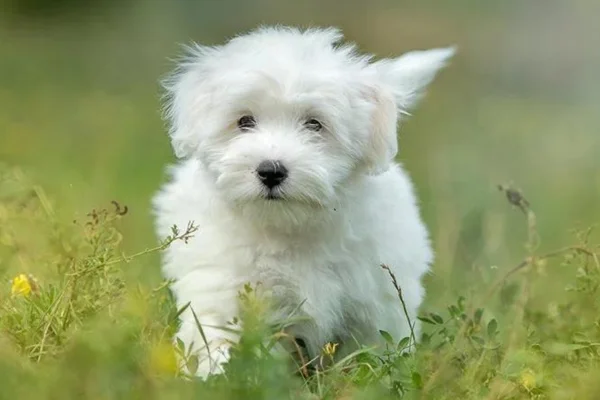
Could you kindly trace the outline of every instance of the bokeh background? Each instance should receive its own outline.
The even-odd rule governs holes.
[[[308,26],[338,26],[365,51],[385,57],[420,48],[457,45],[459,52],[449,67],[439,75],[419,109],[401,126],[399,158],[413,175],[438,256],[433,272],[427,279],[429,305],[443,305],[465,291],[479,291],[501,270],[510,268],[523,257],[526,232],[523,216],[508,205],[496,185],[511,182],[523,191],[538,216],[542,251],[571,243],[571,229],[584,228],[600,220],[600,3],[596,0],[513,0],[493,1],[453,0],[291,1],[269,0],[145,0],[0,0],[0,161],[25,168],[49,191],[62,218],[75,218],[114,199],[128,206],[131,214],[123,221],[125,248],[132,251],[155,245],[149,202],[152,194],[164,179],[164,166],[174,161],[160,114],[160,88],[158,82],[173,65],[171,60],[181,54],[181,45],[193,41],[215,45],[236,34],[263,24],[275,23]],[[158,258],[152,256],[131,266],[130,279],[158,282]],[[559,275],[552,275],[540,296],[551,296]]]

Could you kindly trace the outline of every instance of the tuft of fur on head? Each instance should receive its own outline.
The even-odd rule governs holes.
[[[418,102],[426,87],[454,53],[454,48],[414,51],[397,58],[374,61],[372,55],[359,55],[354,44],[341,44],[342,34],[338,29],[299,29],[287,27],[262,27],[245,35],[235,37],[224,45],[209,47],[195,44],[186,48],[187,53],[176,69],[163,83],[165,90],[165,112],[174,151],[178,158],[196,158],[211,175],[217,188],[232,205],[260,207],[265,202],[266,190],[256,178],[256,166],[263,160],[280,160],[289,171],[289,179],[275,191],[275,195],[285,201],[287,212],[302,205],[311,209],[332,205],[361,176],[386,172],[398,151],[396,130],[399,117],[405,114]],[[235,123],[246,114],[256,119],[256,127],[242,132]],[[318,132],[306,128],[306,120],[315,119],[323,126]]]

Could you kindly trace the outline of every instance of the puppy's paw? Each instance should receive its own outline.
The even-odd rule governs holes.
[[[222,345],[215,348],[211,349],[210,353],[204,348],[191,353],[185,357],[180,357],[179,362],[179,369],[186,375],[203,379],[204,380],[210,376],[224,373],[224,367],[230,358],[228,345]]]

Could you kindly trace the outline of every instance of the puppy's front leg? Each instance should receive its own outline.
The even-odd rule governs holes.
[[[231,289],[214,291],[207,288],[190,290],[184,290],[192,286],[186,287],[185,282],[181,282],[180,286],[175,291],[178,295],[178,303],[182,306],[190,304],[180,317],[181,325],[176,337],[180,339],[185,346],[186,355],[196,356],[198,360],[198,366],[196,371],[189,371],[189,365],[181,365],[182,369],[199,377],[205,378],[209,375],[223,373],[223,364],[229,360],[229,347],[238,340],[239,327],[231,323],[238,312],[238,305],[237,290]]]
[[[176,336],[184,343],[186,352],[190,355],[197,357],[198,362],[197,371],[192,371],[188,368],[190,363],[180,366],[189,373],[193,373],[199,377],[205,378],[209,375],[214,374],[218,374],[223,372],[223,365],[229,360],[229,349],[232,343],[238,339],[237,335],[227,329],[236,329],[232,326],[227,326],[222,316],[214,315],[204,315],[196,313],[198,318],[199,324],[196,321],[191,312],[183,318],[181,326]]]

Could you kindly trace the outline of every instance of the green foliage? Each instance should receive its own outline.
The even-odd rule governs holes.
[[[334,363],[335,343],[325,346],[314,371],[272,351],[285,336],[284,326],[265,326],[262,318],[266,310],[255,287],[246,286],[240,294],[242,329],[240,343],[234,346],[225,374],[200,381],[177,370],[178,359],[191,366],[199,361],[187,353],[181,342],[172,344],[180,310],[176,310],[168,289],[170,281],[153,288],[126,282],[122,270],[134,260],[165,248],[177,240],[188,240],[197,228],[191,224],[183,231],[174,226],[171,236],[157,246],[128,256],[122,253],[119,226],[129,209],[114,201],[106,208],[92,210],[85,219],[66,222],[58,219],[51,201],[42,188],[28,181],[18,169],[3,167],[0,182],[0,267],[5,287],[0,289],[0,374],[6,398],[194,398],[205,396],[216,399],[280,399],[285,398],[328,399],[396,398],[475,399],[483,398],[516,399],[564,398],[566,384],[582,398],[594,398],[592,382],[598,374],[600,355],[600,268],[598,248],[591,244],[591,229],[577,234],[575,245],[539,255],[535,216],[522,196],[511,192],[508,200],[523,211],[529,232],[525,260],[497,277],[478,299],[461,296],[442,310],[425,311],[418,317],[425,329],[415,351],[410,337],[394,338],[386,331],[380,332],[387,345],[382,353],[365,347]],[[554,268],[570,270],[563,292],[550,305],[536,302],[537,283],[552,276]],[[493,298],[506,300],[506,287],[512,287],[509,304],[494,306]],[[403,295],[398,285],[400,308]]]

